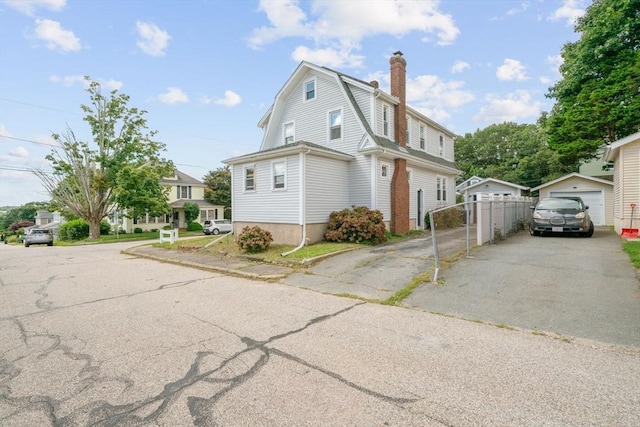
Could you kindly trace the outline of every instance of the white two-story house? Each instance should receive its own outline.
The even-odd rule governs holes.
[[[390,59],[391,94],[380,90],[377,81],[368,83],[327,68],[304,62],[300,64],[275,97],[275,101],[258,124],[265,131],[259,151],[225,160],[232,170],[232,212],[235,233],[248,225],[257,225],[272,232],[275,243],[296,244],[321,241],[331,212],[363,205],[382,212],[388,230],[399,234],[424,227],[424,217],[428,210],[455,203],[455,182],[459,171],[454,163],[454,134],[406,104],[406,62],[401,52],[396,52]]]

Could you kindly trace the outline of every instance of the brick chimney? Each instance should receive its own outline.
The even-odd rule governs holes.
[[[395,137],[400,146],[406,147],[407,144],[406,137],[406,62],[401,51],[396,51],[390,59],[390,85],[391,95],[399,98],[399,104],[395,110]]]
[[[410,229],[409,218],[409,184],[407,174],[406,159],[396,158],[394,161],[394,172],[391,183],[391,211],[390,228],[392,233],[403,234],[407,233]],[[390,59],[390,72],[391,94],[399,99],[399,103],[396,107],[394,113],[394,123],[395,139],[399,146],[403,147],[407,146],[406,93],[406,61],[403,57],[402,52],[396,51]]]

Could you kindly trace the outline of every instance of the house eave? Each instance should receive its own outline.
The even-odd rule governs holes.
[[[354,156],[333,150],[330,150],[315,144],[300,141],[295,143],[277,147],[269,150],[255,152],[221,161],[225,164],[232,165],[276,158],[302,153],[311,153],[323,157],[346,161],[354,160]]]

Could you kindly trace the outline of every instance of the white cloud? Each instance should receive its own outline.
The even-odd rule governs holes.
[[[473,122],[500,123],[507,121],[517,121],[523,119],[539,117],[542,106],[541,102],[533,100],[529,91],[524,90],[520,90],[501,97],[491,94],[486,96],[487,105],[481,109],[479,113],[473,117]]]
[[[9,156],[13,157],[22,158],[27,158],[29,157],[29,153],[27,149],[21,146],[18,146],[13,149],[9,152]]]
[[[497,68],[496,74],[497,78],[502,81],[514,81],[512,80],[520,81],[528,79],[525,72],[525,68],[520,61],[513,59],[506,58],[502,66]]]
[[[224,96],[225,94],[224,98],[219,99],[215,100],[215,104],[222,105],[228,107],[233,107],[239,104],[240,104],[241,100],[242,100],[240,96],[232,91],[230,90],[226,90]]]
[[[434,75],[420,75],[414,79],[408,78],[406,85],[407,104],[428,117],[438,122],[443,122],[451,118],[451,113],[460,107],[476,99],[473,93],[464,89],[465,82],[459,80],[445,81],[439,77]],[[377,72],[368,75],[363,78],[364,81],[370,81],[375,80],[380,83],[380,89],[389,93],[389,73]]]
[[[4,0],[3,3],[12,8],[26,15],[31,16],[35,14],[36,10],[40,8],[47,9],[53,11],[60,11],[66,4],[66,0]]]
[[[346,68],[344,67],[356,68],[363,67],[365,57],[351,53],[350,49],[340,48],[336,49],[332,48],[318,49],[313,49],[303,46],[298,46],[291,55],[295,62],[308,61],[318,65],[334,68]]]
[[[270,24],[253,30],[248,40],[249,46],[258,49],[272,42],[285,38],[294,37],[312,40],[315,46],[307,48],[298,47],[294,53],[294,58],[320,57],[333,64],[355,64],[359,66],[362,61],[360,57],[350,54],[355,50],[359,50],[361,41],[365,38],[383,34],[389,34],[400,38],[412,32],[422,33],[426,42],[433,35],[438,45],[452,44],[460,32],[452,17],[439,11],[437,1],[391,0],[377,0],[374,7],[369,7],[365,10],[362,2],[352,1],[312,0],[307,11],[303,10],[299,0],[285,0],[279,1],[261,0],[259,9],[266,14]]]
[[[84,76],[74,75],[67,76],[61,77],[56,75],[52,75],[49,80],[55,83],[60,83],[66,86],[71,86],[75,84],[76,83],[80,83],[86,86]]]
[[[165,50],[171,37],[166,31],[162,30],[154,24],[137,21],[136,25],[139,37],[137,41],[137,46],[145,53],[151,56],[165,56]]]
[[[50,78],[50,82],[58,83],[62,84],[66,86],[71,86],[77,83],[81,84],[83,87],[88,88],[89,85],[84,76],[76,75],[72,75],[61,77],[53,74]],[[123,82],[111,79],[107,80],[100,79],[96,79],[101,85],[103,87],[110,91],[115,90],[120,90],[124,86]]]
[[[585,14],[585,8],[583,0],[563,0],[563,5],[554,12],[548,19],[552,21],[558,21],[565,20],[567,26],[572,26],[576,24],[577,19]]]
[[[167,104],[185,103],[189,102],[189,98],[180,88],[176,87],[169,87],[166,92],[161,94],[156,97],[161,102]]]
[[[460,73],[465,70],[465,69],[470,68],[470,64],[466,62],[458,60],[454,64],[451,69],[452,74]]]
[[[0,123],[0,138],[3,136],[9,137],[13,137],[13,134],[9,132],[4,124]]]
[[[59,22],[47,19],[36,19],[35,23],[36,25],[34,33],[34,36],[38,39],[45,41],[48,48],[52,50],[58,50],[66,53],[67,52],[77,51],[81,49],[81,45],[80,40],[72,31],[62,28]]]

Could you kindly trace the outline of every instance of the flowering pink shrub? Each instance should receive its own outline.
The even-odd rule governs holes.
[[[329,222],[327,230],[324,236],[326,240],[338,242],[351,242],[376,244],[386,241],[385,226],[383,222],[383,214],[378,210],[372,210],[364,206],[356,207],[354,205],[353,209],[344,209],[330,214]]]
[[[267,250],[270,244],[273,240],[272,234],[268,230],[264,230],[257,226],[250,227],[246,226],[241,231],[238,236],[237,243],[243,251],[250,253],[258,253]]]

